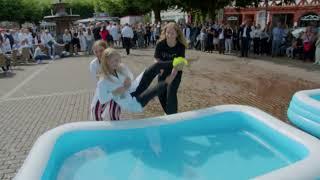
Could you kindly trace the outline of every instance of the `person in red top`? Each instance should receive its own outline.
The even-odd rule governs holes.
[[[101,35],[102,40],[107,41],[107,38],[109,34],[109,32],[106,28],[106,26],[103,26],[100,32],[100,37]]]

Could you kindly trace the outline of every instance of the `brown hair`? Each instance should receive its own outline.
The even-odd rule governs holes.
[[[171,22],[167,24],[166,25],[162,31],[160,37],[159,42],[166,39],[166,32],[168,27],[173,27],[175,30],[177,34],[177,41],[184,45],[186,47],[188,47],[187,42],[183,34],[183,33],[179,27],[175,22]]]

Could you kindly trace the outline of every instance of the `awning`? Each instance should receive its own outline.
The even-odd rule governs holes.
[[[320,21],[320,16],[316,15],[306,15],[300,18],[302,19],[299,20],[304,21]]]
[[[234,20],[238,20],[238,17],[236,16],[231,16],[227,17],[227,20],[230,21]]]

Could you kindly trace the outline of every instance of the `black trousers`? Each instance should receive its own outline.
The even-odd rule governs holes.
[[[241,56],[244,57],[248,57],[249,43],[249,38],[246,38],[242,37],[241,46]]]
[[[260,52],[260,38],[255,38],[253,39],[254,43],[254,54],[259,54]]]
[[[261,43],[260,54],[267,54],[268,52],[268,40],[267,42],[268,38],[263,38],[262,40],[261,38]]]
[[[123,40],[123,46],[126,50],[127,55],[131,54],[130,53],[131,42],[131,38],[128,38],[124,37]]]
[[[166,77],[170,75],[173,67],[172,66],[172,62],[170,61],[168,62],[159,62],[152,65],[147,69],[145,71],[139,85],[138,86],[135,92],[131,93],[133,94],[131,95],[136,97],[143,93],[150,85],[155,77],[159,74],[158,81],[158,85],[161,86],[161,84],[165,82]],[[166,114],[172,114],[177,113],[178,109],[178,107],[177,92],[181,81],[182,75],[182,71],[179,71],[177,75],[171,84],[167,85],[165,89],[163,89],[159,88],[157,91],[159,100],[163,109]],[[162,68],[164,71],[162,75],[159,75]]]
[[[159,82],[158,84],[151,88],[149,88],[144,91],[139,93],[133,92],[132,91],[131,96],[135,97],[137,101],[141,104],[142,107],[145,107],[148,103],[151,100],[156,96],[158,96],[163,93],[166,89],[167,88],[167,84],[164,82]]]

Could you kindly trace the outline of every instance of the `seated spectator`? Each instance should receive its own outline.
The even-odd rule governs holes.
[[[50,59],[51,58],[42,51],[44,48],[45,47],[41,44],[37,44],[39,45],[36,45],[36,48],[34,53],[33,58],[37,63],[37,64],[41,64],[42,62],[42,60]]]
[[[302,59],[303,51],[303,43],[302,38],[302,34],[301,32],[299,36],[296,40],[296,45],[293,50],[293,57],[292,57],[293,59],[297,57],[297,55],[299,59]]]
[[[7,73],[10,69],[10,61],[9,57],[6,56],[3,52],[1,48],[1,45],[0,47],[0,57],[1,55],[4,59],[5,57],[6,62],[5,60],[6,64],[5,62],[6,65],[1,67],[4,72]]]
[[[292,44],[291,45],[291,46],[286,49],[286,53],[287,57],[291,58],[295,57],[293,55],[293,51],[297,46],[297,40],[293,40]]]

